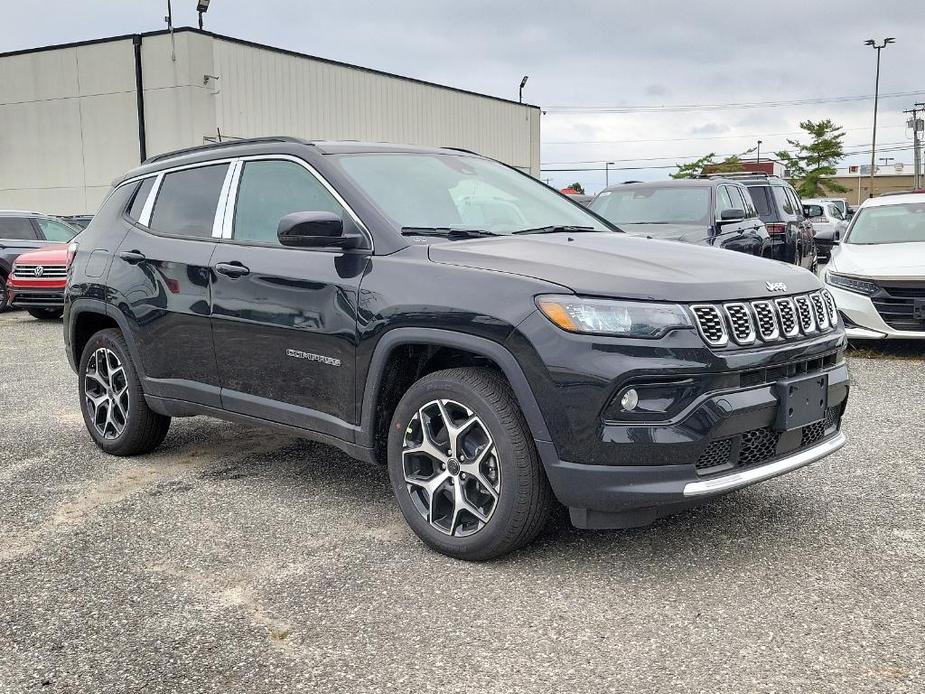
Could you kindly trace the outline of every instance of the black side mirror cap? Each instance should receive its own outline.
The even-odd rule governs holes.
[[[362,236],[354,233],[345,234],[345,226],[343,220],[336,214],[325,211],[301,211],[285,215],[278,224],[277,237],[281,245],[291,247],[340,248],[356,248],[362,244]]]
[[[722,210],[719,221],[724,222],[732,222],[743,221],[746,217],[745,209],[737,208],[730,208],[728,209]]]

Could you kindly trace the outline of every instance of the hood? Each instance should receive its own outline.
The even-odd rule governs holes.
[[[57,243],[45,245],[40,248],[23,253],[16,259],[15,263],[26,264],[44,265],[55,264],[66,264],[68,244],[64,243]]]
[[[837,249],[828,268],[835,272],[864,277],[890,279],[909,278],[918,279],[925,278],[925,242],[909,242],[905,243],[875,244],[841,244]]]
[[[429,256],[434,262],[528,276],[565,287],[579,294],[600,296],[689,302],[771,297],[766,283],[785,283],[787,293],[816,290],[821,286],[814,274],[801,268],[736,252],[614,233],[597,232],[511,236],[460,241],[442,241],[429,245]]]
[[[655,239],[678,241],[689,243],[707,245],[710,235],[709,229],[705,225],[682,224],[618,224],[620,229],[633,236],[651,237]]]

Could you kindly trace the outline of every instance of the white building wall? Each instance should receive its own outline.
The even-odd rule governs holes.
[[[228,40],[192,31],[177,32],[143,36],[142,54],[147,156],[198,145],[220,133],[228,137],[293,135],[311,139],[351,139],[467,148],[539,175],[539,109]],[[31,209],[58,214],[94,213],[114,178],[139,163],[133,39],[127,38],[0,57],[0,209]]]
[[[242,137],[281,134],[295,135],[310,139],[352,139],[436,146],[451,146],[470,149],[539,175],[539,109],[351,67],[215,38],[213,44],[213,74],[220,77],[215,86],[217,125],[224,135]]]

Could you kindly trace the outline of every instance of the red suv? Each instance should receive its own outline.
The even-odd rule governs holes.
[[[13,263],[12,271],[7,281],[7,289],[11,307],[26,309],[30,315],[38,319],[49,320],[60,318],[63,311],[63,299],[69,261],[68,244],[51,244],[19,255]]]

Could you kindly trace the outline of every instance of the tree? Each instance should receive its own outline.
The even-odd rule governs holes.
[[[692,162],[684,164],[676,164],[678,170],[670,176],[675,179],[687,179],[694,178],[703,173],[730,173],[744,170],[741,162],[741,158],[753,152],[753,148],[739,154],[731,155],[717,163],[715,153],[708,154]]]
[[[574,190],[579,194],[583,195],[585,192],[583,187],[578,181],[569,185],[568,187]]]
[[[834,124],[830,119],[815,122],[807,120],[800,123],[800,128],[808,133],[813,140],[807,145],[795,140],[786,140],[793,150],[776,152],[777,158],[787,166],[787,175],[793,182],[800,196],[811,198],[829,194],[846,192],[847,188],[827,178],[837,174],[836,166],[844,156],[842,140],[845,134],[843,128]]]

